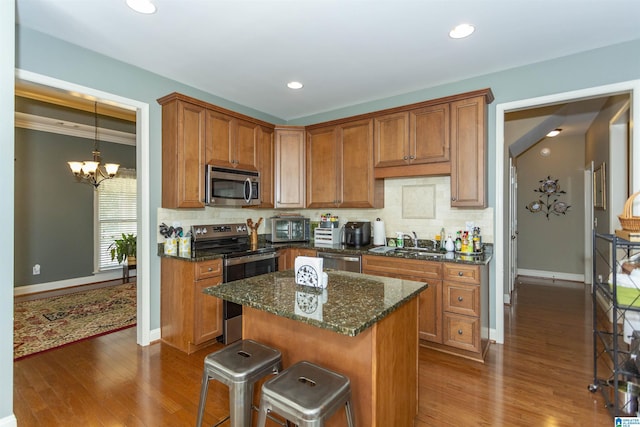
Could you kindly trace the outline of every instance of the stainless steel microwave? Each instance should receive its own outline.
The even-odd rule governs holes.
[[[207,165],[205,172],[205,203],[210,206],[248,206],[260,204],[260,173],[256,171],[244,170]]]
[[[267,225],[267,229],[266,240],[270,242],[305,242],[310,240],[310,219],[298,216],[277,216],[269,218]]]

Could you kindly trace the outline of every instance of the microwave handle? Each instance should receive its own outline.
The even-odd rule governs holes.
[[[248,205],[251,201],[252,197],[252,186],[250,178],[246,178],[244,185],[244,189],[245,201]],[[247,190],[248,187],[248,192]]]

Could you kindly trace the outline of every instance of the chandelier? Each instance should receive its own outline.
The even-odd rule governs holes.
[[[103,180],[114,178],[117,173],[119,168],[119,164],[107,163],[103,166],[101,164],[101,154],[99,149],[98,130],[98,125],[97,102],[95,102],[94,109],[94,125],[95,130],[94,139],[93,160],[89,161],[72,161],[68,162],[69,166],[77,181],[92,185],[97,188]]]

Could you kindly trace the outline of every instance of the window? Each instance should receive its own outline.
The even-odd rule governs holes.
[[[116,178],[103,181],[96,191],[96,205],[95,214],[96,222],[95,257],[96,271],[110,270],[119,266],[117,259],[111,260],[109,247],[116,238],[120,237],[122,233],[137,235],[136,176],[136,170],[120,169]]]

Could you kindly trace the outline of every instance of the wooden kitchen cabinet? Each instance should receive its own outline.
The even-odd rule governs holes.
[[[373,175],[373,122],[370,118],[333,126],[313,128],[307,131],[306,154],[306,199],[308,208],[328,207],[333,208],[380,208],[384,206],[384,180],[376,180]]]
[[[261,187],[260,194],[260,203],[259,207],[264,208],[274,208],[274,164],[275,160],[274,137],[274,130],[263,126],[259,126],[257,132],[257,148],[258,170],[260,173],[260,183]]]
[[[457,101],[451,103],[451,207],[462,207],[485,208],[487,204],[486,189],[486,158],[487,154],[486,134],[487,96],[478,96]]]
[[[452,354],[483,362],[489,343],[489,289],[488,266],[448,262],[441,262],[414,260],[383,256],[363,255],[362,260],[362,273],[418,281],[427,282],[430,286],[419,295],[419,334],[421,345]]]
[[[223,167],[234,168],[245,170],[257,170],[258,159],[257,150],[257,136],[259,126],[255,123],[232,116],[221,112],[208,109],[206,117],[207,157],[207,163]]]
[[[295,259],[299,256],[316,257],[317,253],[316,249],[296,248],[287,248],[285,249],[280,249],[277,254],[278,258],[278,271],[293,269],[295,266]]]
[[[443,272],[443,345],[460,350],[460,353],[466,357],[477,360],[483,360],[489,345],[489,316],[488,301],[489,297],[488,286],[488,270],[487,266],[461,264],[453,263],[444,263]]]
[[[200,105],[194,104],[172,96],[168,96],[157,101],[162,105],[162,208],[204,208],[204,167],[206,151],[205,142],[205,131],[206,109]]]
[[[414,165],[427,163],[444,162],[449,161],[449,103],[438,104],[380,116],[375,118],[375,158],[374,163],[376,168],[395,166]]]
[[[418,260],[365,255],[362,259],[362,273],[367,274],[424,282],[428,283],[429,287],[420,293],[418,306],[419,334],[420,339],[438,343],[443,343],[442,328],[442,263]]]
[[[275,208],[305,208],[305,132],[304,127],[282,126],[276,127],[274,136],[275,140]]]
[[[216,342],[216,338],[223,334],[222,307],[222,300],[203,293],[203,289],[221,284],[223,279],[221,259],[199,262],[192,262],[184,260],[162,257],[161,262],[161,337],[162,341],[189,354]]]

